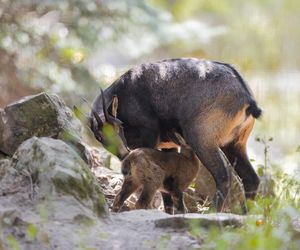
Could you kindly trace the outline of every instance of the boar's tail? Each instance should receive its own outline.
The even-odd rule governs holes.
[[[258,118],[261,117],[262,113],[261,107],[260,109],[253,97],[252,93],[246,83],[242,76],[240,74],[232,65],[224,63],[219,62],[215,62],[226,67],[230,68],[241,84],[244,89],[248,95],[249,99],[249,103],[248,101],[249,106],[246,110],[246,114],[248,115],[252,115],[254,118]]]
[[[262,113],[262,110],[258,107],[256,102],[253,100],[251,100],[249,104],[249,106],[246,110],[246,114],[248,115],[252,115],[254,118],[258,118],[261,117]]]

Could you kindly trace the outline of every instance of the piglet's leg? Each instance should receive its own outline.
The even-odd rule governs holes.
[[[151,209],[151,201],[152,201],[154,196],[157,189],[155,188],[150,184],[151,185],[144,185],[143,191],[142,192],[139,198],[139,199],[136,204],[136,209]]]
[[[186,213],[188,212],[186,207],[184,203],[183,196],[183,192],[179,190],[177,190],[172,194],[173,202],[174,200],[175,210],[175,214],[179,214]]]
[[[169,214],[173,214],[174,207],[172,206],[174,206],[172,197],[171,196],[169,193],[161,192],[163,200],[165,211],[165,212]]]
[[[112,210],[115,212],[119,212],[125,200],[134,192],[135,192],[138,187],[138,184],[133,181],[132,177],[126,177],[122,186],[121,190],[116,196],[114,201]]]

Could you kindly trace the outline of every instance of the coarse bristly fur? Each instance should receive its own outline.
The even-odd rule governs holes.
[[[183,192],[191,183],[195,178],[199,170],[200,162],[190,146],[186,144],[182,137],[176,133],[177,141],[181,145],[180,153],[175,150],[166,150],[160,151],[155,149],[145,148],[141,148],[131,151],[127,157],[122,161],[122,172],[124,176],[124,182],[120,191],[115,198],[113,205],[113,211],[117,212],[121,209],[124,202],[132,193],[139,189],[142,189],[141,194],[136,204],[136,209],[150,209],[153,198],[157,190],[160,190],[163,194],[163,196],[165,211],[169,213],[183,213],[187,212],[183,199]]]
[[[237,173],[242,180],[247,198],[252,198],[256,195],[259,179],[248,158],[246,147],[247,141],[254,125],[255,119],[261,116],[261,111],[243,78],[231,65],[217,62],[192,58],[178,58],[165,60],[153,63],[147,63],[133,68],[125,73],[109,87],[105,90],[103,95],[106,103],[110,102],[114,95],[118,96],[120,105],[117,118],[123,121],[124,135],[130,149],[145,147],[156,148],[159,142],[167,139],[167,133],[175,129],[187,142],[193,149],[200,160],[213,176],[217,186],[216,205],[220,212],[229,189],[229,172],[226,164],[227,160],[234,166]],[[93,104],[93,108],[97,113],[102,114],[102,95],[98,95]],[[93,131],[97,131],[98,125],[93,114],[91,114],[91,127]]]

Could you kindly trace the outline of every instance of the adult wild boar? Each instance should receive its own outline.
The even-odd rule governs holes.
[[[166,141],[168,132],[175,130],[182,135],[195,152],[202,163],[210,172],[214,178],[217,188],[216,204],[219,210],[221,209],[230,184],[228,166],[228,160],[234,166],[236,171],[241,178],[246,192],[246,197],[251,198],[255,196],[259,182],[259,179],[247,157],[246,146],[247,140],[252,129],[256,118],[260,117],[262,111],[257,105],[250,90],[241,76],[232,66],[223,63],[196,59],[182,58],[164,60],[159,62],[142,64],[129,70],[104,91],[105,102],[108,107],[115,94],[118,98],[119,102],[117,118],[123,122],[124,133],[129,147],[134,148],[146,147],[155,148],[161,141]],[[98,113],[100,117],[104,117],[102,99],[100,94],[94,101],[93,110]],[[95,134],[99,127],[92,111],[91,116],[91,127]]]

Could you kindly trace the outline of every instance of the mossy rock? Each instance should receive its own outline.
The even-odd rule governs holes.
[[[74,138],[80,138],[81,123],[75,118],[73,113],[58,96],[45,93],[41,93],[39,94],[25,97],[18,101],[10,104],[0,111],[0,151],[1,151],[8,155],[12,155],[20,144],[24,141],[34,136],[43,137],[41,136],[66,139]]]
[[[83,205],[94,211],[99,216],[106,214],[107,208],[104,195],[102,194],[101,189],[95,177],[85,163],[72,147],[60,140],[49,138],[41,138],[33,137],[20,145],[13,157],[14,168],[18,171],[24,173],[29,173],[32,179],[33,185],[37,187],[35,197],[38,199],[46,199],[50,196],[61,195],[70,195],[74,197]]]

